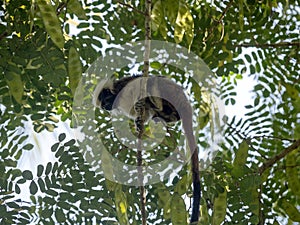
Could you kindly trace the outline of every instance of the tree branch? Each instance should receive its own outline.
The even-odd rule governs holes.
[[[151,48],[150,44],[151,45],[150,41],[151,39],[151,8],[152,0],[146,0],[145,3],[145,40],[145,44],[144,61],[143,76],[146,77],[148,76],[149,70],[149,61]]]
[[[147,225],[146,200],[146,193],[143,181],[144,181],[143,169],[142,167],[143,163],[142,154],[142,137],[144,132],[145,112],[145,99],[143,98],[139,100],[137,105],[136,110],[138,116],[136,120],[138,131],[138,139],[137,156],[138,172],[138,176],[140,188],[140,205],[141,209],[142,225]],[[145,13],[143,13],[145,16],[145,43],[144,60],[143,77],[147,77],[149,73],[149,62],[151,47],[150,38],[151,40],[151,8],[152,0],[145,0]],[[140,87],[140,91],[139,96],[145,96],[146,88],[146,80],[141,78]]]
[[[122,5],[127,7],[137,12],[142,15],[146,15],[145,14],[144,12],[139,10],[131,5],[118,0],[117,2]]]
[[[264,163],[263,164],[259,169],[259,173],[262,174],[265,170],[269,168],[283,158],[289,153],[294,150],[300,147],[300,139],[298,140],[296,140],[293,144],[286,148],[280,153],[271,158]]]
[[[300,42],[282,42],[278,43],[268,44],[252,43],[246,44],[247,43],[234,45],[234,47],[249,47],[266,48],[270,48],[283,47],[287,47],[294,46],[300,48]]]
[[[147,224],[146,203],[146,194],[145,187],[143,183],[144,177],[142,169],[142,142],[140,138],[139,137],[138,144],[137,158],[138,166],[138,177],[140,185],[140,205],[141,209],[142,225],[146,225]]]

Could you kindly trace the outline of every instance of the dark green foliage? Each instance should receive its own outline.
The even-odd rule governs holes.
[[[51,21],[40,10],[35,1],[20,0],[0,1],[0,220],[0,224],[117,224],[128,220],[130,224],[140,224],[139,188],[114,183],[104,178],[96,168],[103,164],[101,148],[96,139],[100,139],[114,158],[129,165],[136,165],[136,151],[123,146],[112,131],[112,125],[108,114],[99,110],[95,111],[95,119],[81,129],[91,138],[81,142],[70,138],[64,133],[59,134],[55,129],[59,121],[71,121],[73,110],[74,86],[72,93],[70,85],[69,51],[76,48],[84,72],[105,50],[107,43],[119,46],[128,42],[144,41],[144,1],[88,1],[84,0],[52,1],[55,12],[51,19],[56,21],[55,28],[65,34],[64,40],[55,40],[59,31],[51,30]],[[235,105],[239,94],[234,90],[242,77],[252,76],[255,81],[252,100],[245,103],[246,112],[245,116],[231,116],[225,123],[223,136],[224,141],[211,165],[201,172],[202,192],[201,204],[203,208],[202,224],[210,224],[214,221],[222,221],[222,218],[212,218],[226,207],[226,215],[223,224],[276,224],[276,218],[283,218],[298,222],[299,197],[299,147],[294,149],[288,159],[286,155],[265,167],[269,160],[278,157],[300,139],[299,114],[300,110],[299,61],[299,1],[253,1],[202,1],[190,0],[181,2],[168,0],[156,1],[155,16],[164,13],[162,17],[156,17],[153,23],[158,29],[152,32],[152,39],[179,43],[203,59],[210,69],[218,75],[220,96],[226,105]],[[159,224],[184,223],[180,220],[185,217],[186,208],[181,199],[183,193],[190,197],[192,193],[190,186],[189,167],[185,166],[177,175],[164,182],[147,186],[147,208],[149,224]],[[29,120],[35,132],[54,132],[57,142],[50,147],[56,161],[38,165],[35,171],[17,169],[18,161],[28,151],[37,151],[34,142],[29,143],[27,133],[22,129]],[[179,123],[167,130],[168,135],[157,148],[147,151],[144,161],[149,166],[161,161],[172,154],[180,137]],[[150,64],[152,74],[168,76],[185,85],[192,84],[191,91],[196,100],[202,99],[194,81],[187,79],[183,70],[155,61]],[[209,146],[203,135],[209,118],[209,113],[203,116],[198,133],[200,147]],[[178,7],[191,16],[186,24],[180,20],[180,26],[175,24]],[[129,65],[122,68],[114,68],[117,77],[128,76],[133,68]],[[88,108],[76,109],[77,121],[86,121]],[[125,170],[120,176],[127,180],[134,179]],[[95,143],[94,153],[88,150],[89,143]],[[181,218],[172,215],[171,211],[183,213]],[[172,200],[180,201],[180,206],[171,205]],[[71,27],[78,22],[76,33]],[[204,106],[195,101],[196,109]],[[77,16],[80,21],[68,23]],[[134,132],[134,123],[130,122],[130,128]],[[139,72],[143,69],[141,62],[138,66]],[[123,168],[110,168],[118,172]],[[183,30],[187,33],[174,36]],[[121,63],[115,60],[112,67]],[[22,195],[26,195],[30,200],[24,200]],[[225,193],[226,199],[219,200]],[[92,89],[91,84],[83,84]],[[76,120],[70,126],[76,126]],[[95,131],[89,128],[96,126]]]

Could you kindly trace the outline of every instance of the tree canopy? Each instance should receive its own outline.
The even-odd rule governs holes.
[[[148,38],[181,46],[201,59],[207,69],[216,76],[215,86],[224,104],[234,106],[239,96],[234,89],[242,77],[252,77],[255,81],[252,93],[254,97],[251,102],[245,102],[246,113],[242,118],[239,114],[225,116],[222,131],[223,139],[211,163],[200,171],[202,199],[200,208],[201,214],[199,224],[291,224],[300,222],[300,68],[300,2],[296,0],[287,1],[277,0],[227,0],[223,1],[177,0],[143,0],[139,1],[119,0],[104,1],[96,0],[0,0],[0,208],[0,224],[142,224],[143,219],[149,224],[187,224],[191,209],[190,198],[192,194],[190,164],[183,166],[177,174],[163,181],[144,186],[145,192],[135,186],[124,185],[105,178],[97,169],[101,163],[104,171],[110,172],[118,169],[111,166],[109,157],[104,152],[87,154],[90,143],[99,138],[115,158],[129,165],[136,165],[137,159],[136,152],[122,145],[112,130],[112,124],[108,113],[98,109],[93,111],[95,118],[87,122],[90,108],[77,105],[75,98],[81,102],[92,101],[87,95],[93,93],[94,82],[81,83],[85,73],[92,76],[98,67],[92,64],[98,59],[105,56],[111,50],[130,43],[137,43]],[[200,149],[209,148],[210,143],[204,138],[213,123],[212,111],[197,83],[185,75],[185,71],[162,61],[150,61],[150,72],[154,75],[167,76],[191,90],[192,96],[191,100],[198,114],[195,131]],[[18,131],[30,122],[37,133],[44,131],[56,134],[57,141],[50,147],[57,161],[37,165],[34,171],[18,169],[18,161],[25,151],[34,151],[35,140],[28,141],[28,133]],[[142,164],[149,165],[160,161],[176,152],[181,136],[179,123],[167,128],[163,141],[144,156]],[[98,61],[104,69],[107,64],[116,77],[130,76],[134,70],[142,74],[143,64],[131,65],[129,59],[127,65],[118,69],[119,62],[116,58],[114,62]],[[63,133],[57,127],[59,122],[69,122],[72,128],[86,123],[83,131],[91,139],[76,140]],[[21,195],[28,186],[30,194],[30,201],[24,200]],[[147,19],[152,21],[150,31],[144,27]],[[145,135],[152,136],[150,127],[145,127]],[[145,205],[140,205],[140,197],[145,194]],[[123,173],[123,179],[132,180],[130,174]],[[102,145],[95,144],[92,148],[101,149]],[[129,122],[129,129],[134,130],[134,124]],[[179,55],[177,61],[183,60],[185,56]],[[77,92],[83,88],[88,92]]]

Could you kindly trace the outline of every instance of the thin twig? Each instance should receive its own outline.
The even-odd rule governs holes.
[[[255,136],[250,138],[253,139],[276,139],[282,141],[296,142],[295,141],[295,139],[284,138],[275,136],[268,135],[265,135],[261,136]]]
[[[278,43],[268,44],[255,43],[251,43],[245,44],[247,43],[234,45],[234,47],[249,47],[266,48],[270,48],[283,47],[287,47],[294,46],[299,48],[300,46],[300,42],[282,42]]]
[[[222,13],[218,20],[215,21],[215,25],[211,27],[206,38],[205,37],[204,41],[207,41],[210,37],[218,24],[221,23],[225,16],[227,12],[234,2],[235,1],[231,0],[230,1]]]
[[[64,2],[60,3],[60,4],[57,8],[56,12],[57,16],[60,15],[60,14],[65,7],[67,6],[67,3],[65,2]]]
[[[299,147],[300,147],[300,139],[298,140],[296,140],[293,144],[286,148],[280,153],[271,158],[264,163],[263,164],[259,169],[259,173],[261,174],[266,170],[272,166],[287,155],[287,154],[296,149]]]
[[[223,19],[225,16],[225,15],[229,9],[232,5],[234,1],[232,0],[231,0],[226,7],[222,13],[220,17],[217,22],[220,23]]]
[[[146,15],[145,14],[144,12],[139,10],[131,5],[123,2],[121,1],[117,1],[118,3],[131,9],[137,12],[142,15]]]

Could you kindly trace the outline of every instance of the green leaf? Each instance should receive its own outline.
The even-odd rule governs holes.
[[[46,190],[45,184],[42,178],[38,178],[38,183],[39,189],[43,192],[47,191]]]
[[[47,188],[51,188],[52,187],[52,183],[48,175],[47,177],[46,175],[45,180],[46,186]]]
[[[41,213],[41,216],[44,218],[50,218],[51,217],[53,213],[53,209],[51,208],[46,209],[48,208],[44,209],[43,209]]]
[[[30,150],[35,146],[33,145],[29,143],[30,144],[25,144],[27,145],[23,146],[23,150]]]
[[[76,142],[74,139],[71,139],[71,140],[65,143],[64,146],[74,146]]]
[[[127,213],[127,199],[125,193],[122,191],[121,186],[120,184],[116,186],[115,193],[115,202],[117,214],[118,220],[120,224],[128,225],[129,223]]]
[[[194,34],[194,23],[193,18],[188,7],[184,2],[180,1],[179,4],[179,9],[178,14],[176,20],[176,24],[174,30],[174,39],[176,43],[181,43],[184,35],[184,33],[186,33],[186,37],[189,48],[190,48],[191,45],[193,40]]]
[[[299,97],[299,93],[297,89],[292,85],[287,83],[283,83],[283,85],[284,85],[286,89],[286,93],[293,99],[297,99]]]
[[[20,194],[21,192],[20,186],[16,183],[15,186],[15,190],[16,194]]]
[[[17,182],[18,184],[22,184],[26,183],[27,180],[23,178],[19,179]]]
[[[286,198],[283,198],[279,200],[278,204],[286,213],[289,217],[289,219],[295,222],[300,222],[300,214],[299,210],[295,207],[295,205],[289,202]]]
[[[61,142],[66,138],[66,134],[65,133],[61,133],[59,136],[59,141]]]
[[[173,225],[187,225],[187,217],[186,206],[184,201],[179,194],[175,193],[174,193],[171,200],[171,220]]]
[[[33,179],[33,175],[31,171],[27,170],[26,170],[22,172],[22,175],[24,179],[28,180],[32,180]]]
[[[31,118],[33,120],[39,120],[43,119],[45,115],[41,113],[36,113],[32,115]]]
[[[83,8],[79,1],[80,0],[69,0],[67,6],[67,8],[75,14],[79,19],[86,20],[87,18],[87,17]]]
[[[46,194],[54,197],[58,196],[58,192],[52,189],[47,189],[49,190],[46,190],[45,194],[46,192]]]
[[[289,153],[286,158],[286,175],[289,189],[290,188],[292,192],[292,193],[299,197],[300,197],[300,183],[298,170],[297,163],[297,154],[299,151],[293,151]]]
[[[64,42],[65,42],[62,31],[61,26],[61,24],[59,20],[55,10],[53,6],[45,0],[38,0],[36,1],[40,10],[41,14],[47,33],[50,35],[51,39],[56,46],[61,49],[64,47]]]
[[[174,190],[176,192],[180,195],[182,195],[186,193],[190,184],[189,180],[187,175],[184,175],[177,183]]]
[[[46,167],[45,174],[45,175],[49,175],[51,171],[52,167],[52,163],[50,162],[48,162]]]
[[[162,4],[164,9],[164,13],[172,25],[174,26],[176,22],[176,20],[178,13],[179,4],[179,0],[165,0],[161,2],[163,3]]]
[[[60,144],[61,143],[55,143],[55,144],[51,146],[51,151],[54,152],[55,152]]]
[[[7,79],[6,81],[9,87],[10,92],[11,94],[17,102],[21,104],[22,103],[22,99],[24,91],[24,86],[23,82],[21,78],[21,74],[18,74],[13,71],[8,71],[5,75]]]
[[[71,47],[69,51],[68,66],[68,71],[70,82],[70,87],[73,94],[74,96],[77,87],[81,78],[82,74],[82,66],[79,55],[77,51],[74,47]],[[76,1],[78,0],[74,0]]]
[[[162,4],[161,0],[159,0],[155,2],[152,9],[151,15],[151,19],[153,31],[159,30],[158,29],[159,27],[162,22],[163,19],[164,21],[164,15],[163,11]]]
[[[239,177],[243,175],[244,174],[243,169],[246,163],[248,156],[249,145],[248,144],[246,140],[243,140],[241,144],[239,146],[238,150],[237,150],[235,158],[233,162],[233,168],[232,173],[235,177]]]
[[[244,10],[243,12],[244,6],[243,7],[244,0],[240,0],[238,1],[239,9],[239,24],[241,31],[243,31],[244,23]]]
[[[158,70],[162,67],[162,64],[160,62],[156,61],[150,63],[151,68]]]
[[[252,61],[250,56],[247,54],[245,54],[245,57],[248,63],[252,63],[250,62]]]
[[[37,171],[37,175],[38,177],[42,176],[42,174],[44,170],[44,166],[40,164],[39,166],[38,164]]]
[[[34,180],[32,180],[29,187],[30,191],[31,196],[32,195],[35,195],[37,193],[38,189],[38,187]]]

